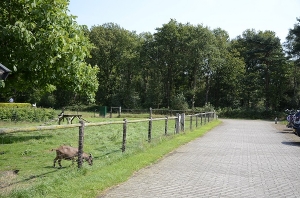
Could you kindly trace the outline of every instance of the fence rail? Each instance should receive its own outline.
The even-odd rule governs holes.
[[[164,135],[168,135],[168,121],[174,119],[175,121],[175,128],[174,133],[184,132],[186,124],[186,118],[190,117],[189,123],[190,125],[189,129],[192,130],[193,122],[193,117],[197,118],[196,119],[196,129],[199,125],[199,120],[201,125],[208,123],[212,119],[216,118],[216,112],[206,112],[204,113],[199,113],[192,115],[185,115],[185,113],[179,114],[178,112],[176,116],[160,118],[152,118],[151,113],[150,114],[150,118],[146,119],[135,120],[131,120],[123,119],[123,121],[100,122],[94,123],[86,123],[82,120],[80,120],[79,124],[56,125],[48,126],[39,126],[19,128],[0,128],[0,135],[12,133],[23,132],[32,132],[37,131],[50,130],[79,127],[78,150],[79,148],[78,157],[78,168],[82,167],[82,160],[84,133],[84,128],[90,126],[96,126],[116,124],[123,124],[123,137],[121,150],[124,152],[126,151],[126,146],[127,128],[128,124],[133,123],[144,122],[148,122],[148,141],[150,144],[152,137],[152,122],[157,121],[165,120],[165,124]]]

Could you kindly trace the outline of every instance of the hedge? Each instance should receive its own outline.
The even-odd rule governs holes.
[[[56,115],[54,110],[53,109],[37,108],[28,107],[20,108],[14,108],[0,107],[0,120],[4,120],[23,121],[27,121],[31,122],[36,121],[34,122],[47,121],[53,119],[54,119],[55,115]]]
[[[8,108],[13,108],[15,107],[20,108],[29,107],[33,106],[29,103],[0,103],[0,109],[1,107]]]

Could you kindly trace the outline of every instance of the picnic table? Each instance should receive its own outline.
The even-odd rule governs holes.
[[[60,122],[63,121],[64,121],[65,117],[66,119],[68,123],[68,124],[72,124],[72,120],[73,122],[74,118],[78,118],[80,120],[82,119],[82,115],[76,114],[67,114],[61,113],[58,118],[58,123],[60,126]]]

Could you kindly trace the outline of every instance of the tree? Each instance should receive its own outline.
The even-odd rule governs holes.
[[[246,30],[241,37],[239,35],[233,43],[234,47],[238,50],[244,59],[246,66],[245,70],[246,74],[243,84],[244,101],[244,105],[248,107],[259,107],[263,106],[268,111],[270,107],[275,109],[279,106],[278,94],[286,85],[286,61],[279,38],[275,36],[275,33],[271,31],[264,31]]]
[[[141,69],[138,65],[139,57],[140,38],[133,32],[131,32],[122,28],[118,25],[113,23],[109,23],[99,26],[93,26],[90,31],[89,36],[91,41],[95,46],[91,53],[93,57],[88,60],[91,64],[96,64],[100,66],[99,79],[99,89],[97,93],[97,101],[101,104],[114,106],[114,105],[134,108],[134,106],[138,106],[139,98],[135,91],[137,80]]]
[[[300,99],[300,86],[299,88],[300,81],[298,75],[299,77],[300,59],[300,18],[297,18],[297,23],[293,25],[295,26],[291,30],[290,28],[288,36],[285,38],[287,39],[285,43],[284,44],[285,48],[290,60],[290,64],[292,69],[292,77],[293,81],[291,82],[292,86],[292,90],[293,89],[291,98],[293,98],[294,107],[295,106],[299,107]]]
[[[29,97],[28,94],[35,92],[45,93],[54,91],[58,87],[63,89],[72,91],[76,95],[85,95],[90,101],[94,101],[95,93],[98,87],[97,75],[98,71],[98,67],[89,65],[85,63],[85,58],[90,55],[90,51],[92,45],[84,34],[83,27],[77,24],[74,16],[67,15],[68,0],[9,0],[0,2],[0,12],[2,13],[0,17],[0,47],[1,45],[0,59],[4,65],[13,71],[6,85],[2,98],[12,94],[25,99]]]
[[[139,36],[141,36],[141,40],[142,44],[141,45],[139,65],[142,67],[140,85],[137,90],[140,94],[141,102],[145,108],[153,107],[160,108],[163,104],[163,96],[164,98],[163,89],[164,85],[163,84],[163,75],[159,69],[158,62],[159,55],[158,54],[158,48],[157,44],[154,39],[154,36],[150,33],[143,33]]]
[[[242,91],[241,86],[242,79],[244,79],[245,69],[245,65],[243,60],[237,50],[233,49],[231,44],[228,33],[224,30],[219,28],[212,30],[216,38],[216,45],[219,50],[220,54],[219,61],[218,61],[212,81],[212,101],[209,102],[217,107],[238,107],[240,104],[241,95]]]
[[[213,57],[210,61],[210,64],[207,64],[208,56],[214,57],[215,54],[213,42],[214,36],[209,29],[201,26],[193,26],[189,24],[178,23],[175,19],[171,19],[168,24],[164,24],[162,28],[157,28],[157,32],[154,35],[154,39],[156,43],[158,58],[157,71],[163,75],[162,81],[164,86],[163,93],[165,93],[163,106],[171,108],[172,100],[177,100],[177,96],[182,94],[186,98],[186,102],[190,102],[190,106],[193,107],[196,100],[196,93],[198,88],[202,88],[202,86],[199,79],[205,79],[202,77],[210,72],[208,70],[213,69],[214,63]],[[209,86],[209,75],[207,75],[206,82],[207,91]]]

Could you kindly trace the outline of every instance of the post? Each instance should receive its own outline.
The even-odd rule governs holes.
[[[192,123],[193,115],[190,115],[190,131],[192,131]]]
[[[152,118],[152,108],[150,106],[149,113],[150,111],[150,116],[148,117]]]
[[[118,117],[122,116],[121,115],[121,105],[119,108]]]
[[[83,149],[84,143],[83,144],[84,138],[84,121],[80,120],[79,123],[82,125],[79,128],[79,138],[78,153],[78,168],[81,168],[82,166],[83,161],[82,157],[83,153]]]
[[[196,129],[198,126],[198,114],[196,114]]]
[[[203,114],[201,112],[201,127],[203,124]]]
[[[151,140],[152,126],[152,117],[150,117],[149,122],[148,135],[148,141],[150,144]]]
[[[210,121],[210,112],[208,112],[208,124]]]
[[[185,129],[185,113],[182,113],[181,116],[181,123],[180,121],[181,127],[181,131],[183,131],[184,133]]]
[[[127,126],[127,120],[125,119],[123,119],[124,123],[123,124],[123,135],[122,146],[121,150],[122,148],[122,152],[125,152],[126,146],[126,140]]]
[[[277,116],[275,119],[275,124],[277,124]]]
[[[168,116],[166,116],[165,123],[165,135],[167,135],[168,127]]]
[[[110,109],[110,118],[112,118],[112,106]]]
[[[180,131],[181,119],[181,115],[178,113],[177,112],[177,116],[175,124],[175,132],[178,134]]]

